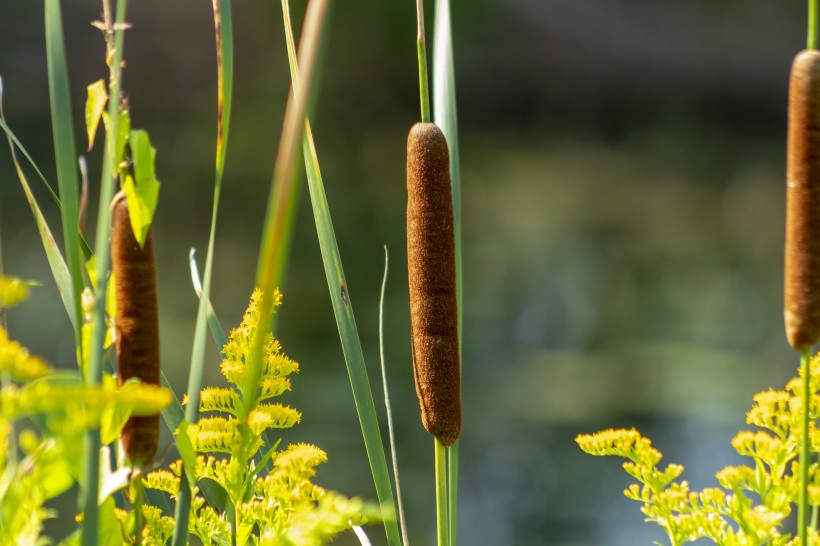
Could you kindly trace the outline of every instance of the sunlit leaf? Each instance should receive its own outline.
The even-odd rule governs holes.
[[[147,133],[143,130],[133,130],[130,137],[130,145],[134,170],[134,177],[126,176],[122,186],[128,200],[128,206],[131,224],[136,238],[140,246],[144,245],[157,204],[160,184],[155,175],[155,160],[156,150],[152,147]]]
[[[118,521],[114,510],[115,506],[113,497],[108,497],[105,501],[100,504],[98,514],[99,512],[99,540],[98,544],[101,546],[123,546],[123,541],[122,530],[120,522]]]
[[[88,150],[90,151],[93,147],[98,125],[108,99],[107,90],[104,80],[101,79],[87,86],[87,98],[85,110],[85,118],[88,140]]]
[[[130,113],[127,109],[119,113],[119,119],[117,125],[117,135],[114,162],[114,169],[118,172],[120,163],[125,159],[125,148],[128,143],[128,139],[131,132],[131,126]],[[107,132],[110,132],[111,123],[108,112],[102,112],[102,118]]]

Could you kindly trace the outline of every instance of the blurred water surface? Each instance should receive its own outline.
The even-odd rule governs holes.
[[[664,538],[621,493],[629,483],[618,462],[587,457],[574,446],[574,435],[613,426],[639,427],[671,461],[683,463],[693,488],[715,485],[714,471],[738,462],[729,445],[757,391],[784,385],[798,364],[782,336],[781,287],[786,88],[790,58],[805,44],[803,3],[696,0],[479,0],[453,3],[453,18],[461,137],[464,244],[464,412],[459,529],[462,544],[585,546],[635,546]],[[410,363],[404,235],[404,149],[407,130],[418,117],[413,2],[344,2],[335,9],[313,129],[373,385],[378,385],[378,295],[386,243],[391,257],[386,303],[386,350],[403,488],[413,544],[434,544],[432,442],[420,425]],[[180,393],[184,390],[196,308],[187,268],[188,249],[195,246],[204,260],[211,204],[216,92],[211,14],[208,2],[143,0],[129,4],[125,81],[135,126],[147,128],[158,151],[158,173],[163,185],[156,221],[163,365]],[[226,328],[239,322],[252,287],[264,210],[288,84],[287,64],[278,3],[236,2],[237,66],[233,125],[217,239],[213,302]],[[285,434],[285,442],[312,441],[328,451],[330,460],[318,474],[319,483],[352,494],[375,498],[326,288],[312,217],[303,192],[278,334],[287,353],[303,365],[287,401],[303,411],[303,424]],[[10,315],[12,335],[57,365],[72,366],[72,337],[7,152],[0,154],[0,229],[7,272],[43,282],[30,301]],[[8,120],[50,179],[54,179],[40,2],[0,1],[0,65]],[[98,1],[63,2],[78,142],[82,143],[84,86],[105,75],[102,38],[88,23],[101,12]],[[57,210],[38,184],[37,195],[57,231]],[[90,153],[92,195],[99,179],[99,153]],[[218,381],[217,355],[211,346],[209,381]],[[72,503],[50,531],[64,534]]]

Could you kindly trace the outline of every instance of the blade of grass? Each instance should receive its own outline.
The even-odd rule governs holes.
[[[16,155],[15,140],[5,122],[2,104],[3,100],[2,80],[0,80],[0,125],[5,130],[11,151],[12,160],[25,195],[33,214],[52,274],[75,333],[79,331],[80,325],[76,322],[77,318],[72,311],[75,306],[71,277],[62,255],[45,218],[32,192],[29,184]]]
[[[386,245],[384,246],[385,256],[385,262],[384,273],[381,287],[379,307],[379,339],[380,359],[386,415],[387,420],[393,471],[396,494],[396,500],[398,507],[399,522],[402,538],[402,542],[404,546],[409,546],[409,542],[407,532],[398,472],[397,454],[394,430],[394,426],[388,388],[386,373],[386,366],[384,352],[384,302],[388,271],[388,250]]]
[[[333,228],[309,121],[304,118],[304,132],[302,144],[309,190],[326,277],[350,381],[379,502],[383,509],[395,513],[395,506],[387,463],[366,368],[351,301]],[[300,62],[296,58],[287,0],[283,0],[282,5],[293,87],[298,93],[303,84],[300,75]],[[388,542],[392,546],[401,544],[396,520],[384,521]]]
[[[69,88],[60,4],[59,0],[45,0],[45,31],[50,101],[56,166],[60,196],[62,203],[62,221],[64,240],[64,252],[70,276],[74,308],[68,311],[73,317],[72,323],[81,324],[82,316],[80,297],[83,288],[82,265],[80,259],[79,232],[79,207],[77,167]],[[80,328],[75,328],[75,337],[79,358],[82,363],[82,348]]]
[[[113,197],[116,173],[115,154],[119,116],[121,83],[121,73],[124,43],[125,17],[128,0],[117,0],[115,23],[106,28],[108,40],[113,36],[113,54],[111,58],[108,113],[111,121],[109,129],[106,133],[95,241],[95,251],[97,267],[97,283],[96,300],[92,316],[92,336],[89,353],[88,368],[85,380],[88,385],[98,385],[101,381],[104,350],[106,298],[110,260],[109,240],[111,220],[109,212],[109,205]],[[84,469],[85,486],[80,493],[85,514],[83,523],[82,546],[93,546],[99,542],[98,531],[98,511],[97,498],[99,474],[99,457],[100,441],[99,428],[86,432],[86,457]]]
[[[308,4],[299,47],[299,64],[302,68],[302,78],[298,89],[292,87],[287,102],[283,127],[273,173],[272,188],[269,197],[257,270],[256,285],[262,291],[258,305],[260,319],[257,331],[253,337],[248,365],[248,374],[242,389],[244,405],[247,411],[256,405],[257,397],[256,387],[263,371],[262,358],[264,344],[267,334],[272,330],[274,291],[280,285],[292,238],[292,229],[296,190],[296,157],[302,135],[308,103],[314,81],[313,76],[317,58],[323,43],[324,31],[330,0],[313,0]]]
[[[5,132],[11,146],[20,151],[35,171],[45,186],[59,208],[62,209],[62,204],[59,198],[41,171],[28,152],[7,124],[4,118],[0,116],[0,128]],[[81,235],[79,238],[80,247],[86,259],[90,259],[93,254],[89,246]],[[0,96],[2,93],[2,80],[0,77]]]
[[[225,358],[223,351],[224,346],[228,343],[227,337],[220,323],[210,302],[205,297],[206,303],[206,316],[209,329],[222,358]],[[192,247],[189,254],[189,263],[192,283],[197,297],[203,299],[203,292],[198,269],[196,264],[195,255],[195,251]]]
[[[454,225],[459,344],[459,359],[463,364],[463,324],[462,241],[460,163],[455,84],[450,8],[449,0],[437,0],[435,13],[433,53],[433,94],[434,120],[445,135],[449,148]],[[457,441],[448,448],[448,507],[450,530],[449,542],[451,546],[456,546],[458,482],[460,441]]]
[[[217,61],[217,86],[218,96],[217,109],[218,113],[217,128],[214,193],[212,216],[205,267],[204,281],[197,315],[188,383],[188,405],[185,416],[186,420],[193,424],[198,420],[200,395],[204,372],[204,361],[207,315],[212,276],[214,245],[219,201],[224,171],[231,116],[233,79],[233,38],[231,0],[213,0],[214,24]],[[191,490],[195,484],[189,483],[189,488],[182,487],[179,495],[175,513],[175,525],[172,544],[181,546],[187,543],[188,533],[188,522],[190,510]]]

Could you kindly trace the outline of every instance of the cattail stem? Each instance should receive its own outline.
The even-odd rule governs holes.
[[[798,509],[798,533],[800,546],[806,546],[808,538],[808,491],[810,444],[809,433],[810,405],[812,392],[811,387],[811,364],[811,348],[809,347],[801,354],[801,363],[803,383],[803,402],[801,426],[802,430],[799,461],[800,465],[800,485]]]
[[[438,546],[449,546],[449,524],[447,494],[447,448],[435,437],[435,465],[436,487],[436,510],[437,532]]]
[[[424,21],[423,0],[416,0],[417,24],[417,48],[421,112],[421,121],[426,123],[431,121],[429,94],[427,61],[426,42]]]
[[[808,0],[808,21],[807,44],[807,49],[812,50],[817,49],[818,23],[818,0]]]
[[[107,275],[110,265],[109,243],[110,227],[109,205],[114,193],[114,182],[116,175],[115,154],[118,131],[121,84],[121,73],[124,45],[124,28],[127,0],[117,0],[116,7],[115,24],[110,26],[110,0],[104,0],[103,7],[109,14],[106,20],[106,42],[110,60],[109,97],[108,112],[111,124],[106,133],[95,241],[98,284],[96,294],[96,303],[92,316],[92,334],[85,380],[89,385],[99,385],[102,375],[103,345],[106,328],[104,320],[107,282]],[[85,487],[81,492],[81,501],[84,511],[82,546],[94,546],[99,543],[98,521],[99,455],[101,441],[99,428],[85,432],[85,459],[84,463]],[[112,35],[114,44],[111,50]]]

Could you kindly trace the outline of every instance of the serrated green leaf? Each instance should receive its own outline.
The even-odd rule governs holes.
[[[143,130],[131,131],[129,143],[133,163],[134,177],[126,176],[122,187],[128,199],[128,206],[131,224],[136,238],[140,246],[144,245],[157,204],[160,184],[155,175],[155,161],[156,151],[151,145],[147,132]]]
[[[85,118],[88,140],[88,150],[90,151],[93,147],[98,125],[108,99],[107,89],[104,80],[101,79],[87,86],[87,98],[85,110]]]

